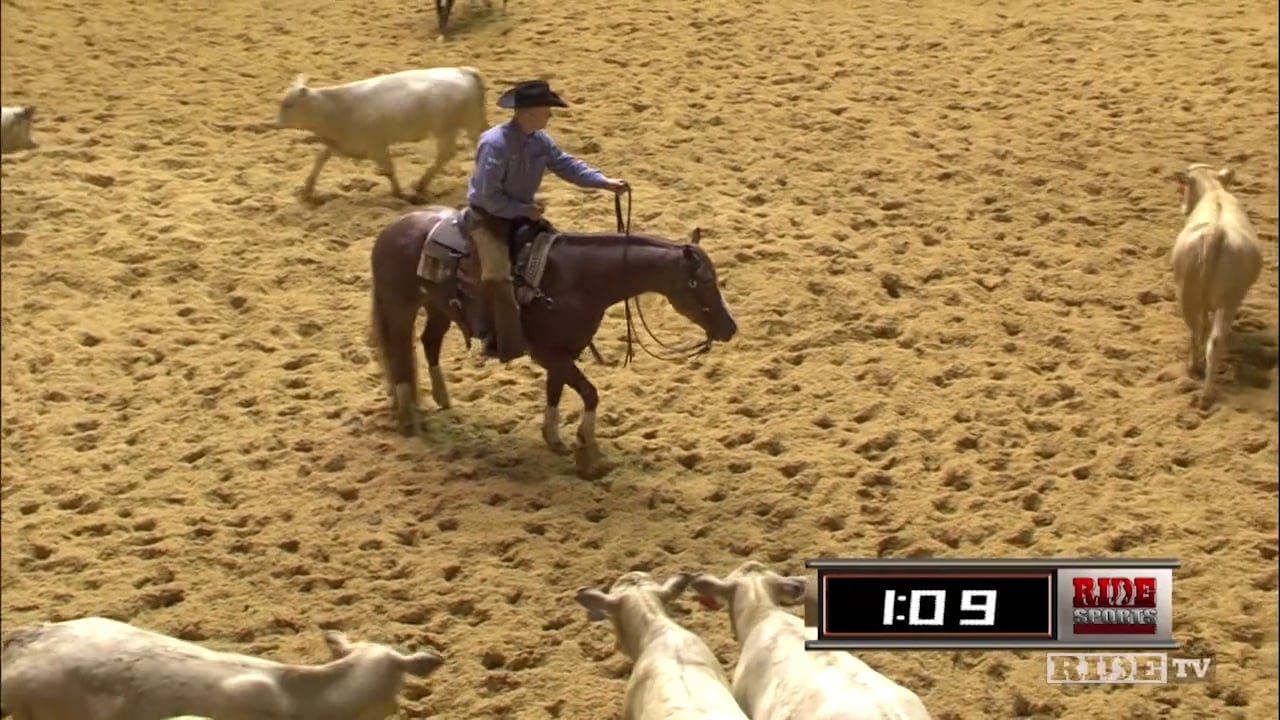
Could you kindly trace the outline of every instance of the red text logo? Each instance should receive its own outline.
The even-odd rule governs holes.
[[[1156,604],[1156,585],[1154,577],[1075,577],[1073,581],[1073,592],[1072,607],[1073,629],[1076,634],[1155,634],[1157,613]]]

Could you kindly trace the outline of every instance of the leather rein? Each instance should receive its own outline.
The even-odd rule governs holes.
[[[711,340],[695,341],[683,346],[674,346],[666,344],[653,333],[643,315],[638,295],[624,299],[627,336],[627,348],[622,364],[625,368],[634,357],[633,340],[649,355],[655,359],[672,362],[685,360],[708,351],[711,346]],[[625,222],[623,217],[620,194],[615,193],[614,198],[615,213],[618,232],[624,234],[623,263],[624,278],[627,271],[627,251],[630,247],[631,205],[631,189],[627,186],[627,210]],[[631,302],[635,304],[636,313],[640,318],[642,326],[650,338],[663,348],[677,354],[665,356],[655,354],[646,347],[639,333],[635,332],[631,311]]]

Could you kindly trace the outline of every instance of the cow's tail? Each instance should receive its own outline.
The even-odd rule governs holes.
[[[462,66],[457,69],[471,77],[475,85],[476,91],[472,97],[474,104],[470,109],[470,122],[468,129],[473,135],[472,139],[473,143],[478,142],[479,135],[488,125],[487,100],[486,102],[487,88],[480,69],[470,66]]]
[[[1215,293],[1215,277],[1225,241],[1225,231],[1221,224],[1214,224],[1203,239],[1200,245],[1199,272],[1199,284],[1202,303],[1201,307],[1207,311],[1214,307],[1213,301]]]

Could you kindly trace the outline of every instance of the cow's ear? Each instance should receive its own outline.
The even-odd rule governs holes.
[[[344,633],[334,630],[329,630],[324,633],[323,637],[333,659],[340,659],[349,654],[353,648],[348,638]]]
[[[698,594],[700,603],[709,608],[717,607],[722,603],[729,600],[733,593],[734,588],[733,584],[727,582],[713,575],[703,573],[694,577],[690,583],[690,587]]]
[[[804,600],[807,584],[807,578],[801,577],[778,577],[772,579],[778,603],[782,605],[791,605],[798,604]]]
[[[605,619],[616,605],[616,599],[596,589],[588,587],[581,587],[576,591],[575,598],[588,612],[588,620],[593,622]]]
[[[659,595],[663,601],[669,603],[685,591],[695,574],[688,572],[681,572],[669,578],[659,591]]]

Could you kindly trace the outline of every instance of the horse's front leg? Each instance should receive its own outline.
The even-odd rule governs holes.
[[[578,446],[575,451],[575,459],[579,476],[586,478],[601,477],[609,471],[610,465],[599,449],[595,435],[596,412],[598,405],[598,394],[596,389],[571,359],[567,364],[568,373],[566,381],[582,398],[584,407],[581,421],[577,431]]]
[[[559,432],[559,405],[566,380],[565,361],[561,360],[557,362],[549,362],[545,364],[546,370],[546,395],[547,399],[542,430],[544,440],[549,448],[557,454],[566,454],[570,451],[561,439]]]
[[[421,340],[428,366],[432,397],[441,409],[447,409],[451,406],[446,382],[439,364],[443,339],[451,324],[450,318],[428,301],[427,308],[427,320],[421,336]]]

